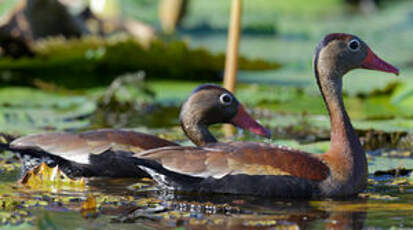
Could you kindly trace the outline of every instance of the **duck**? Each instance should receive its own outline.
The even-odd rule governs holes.
[[[71,178],[86,177],[148,177],[148,174],[132,164],[128,157],[141,151],[168,146],[179,146],[178,144],[147,133],[117,129],[98,129],[79,133],[61,132],[54,132],[24,136],[0,145],[1,148],[14,152],[22,159],[22,169],[23,173],[44,162],[50,167],[58,166],[61,171]],[[272,133],[261,125],[250,116],[244,107],[231,92],[215,84],[203,84],[195,89],[183,104],[180,114],[180,124],[185,134],[194,144],[201,146],[211,143],[217,143],[216,139],[208,129],[209,125],[220,123],[230,123],[237,127],[248,130],[256,134],[270,138]]]
[[[212,143],[199,147],[178,147],[174,146],[159,148],[138,153],[133,156],[136,166],[148,172],[161,189],[171,190],[194,193],[217,193],[260,196],[287,199],[305,199],[335,197],[352,197],[364,190],[367,184],[368,166],[365,152],[353,127],[344,105],[342,95],[343,76],[348,72],[355,69],[367,69],[399,74],[399,70],[381,59],[374,53],[365,42],[355,35],[340,33],[333,33],[325,36],[316,48],[313,64],[316,80],[330,117],[331,130],[330,145],[329,149],[324,154],[314,154],[284,146],[267,143],[245,142]]]

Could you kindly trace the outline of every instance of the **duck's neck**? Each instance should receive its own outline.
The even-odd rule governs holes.
[[[329,113],[331,125],[331,148],[338,148],[347,147],[346,145],[354,146],[355,145],[361,146],[357,136],[346,111],[344,107],[342,96],[342,77],[331,76],[335,74],[329,74],[330,76],[326,77],[322,77],[320,80],[320,88],[324,98],[325,103]]]
[[[325,72],[318,72],[317,70],[318,83],[330,116],[331,126],[331,143],[330,148],[325,155],[325,159],[329,161],[331,167],[335,167],[343,178],[351,179],[348,177],[362,179],[357,181],[362,182],[367,172],[367,162],[365,154],[357,135],[351,123],[348,115],[344,107],[342,96],[342,76],[339,71]]]
[[[208,128],[208,125],[203,122],[198,113],[190,113],[188,114],[182,113],[180,119],[181,126],[186,136],[195,144],[199,146],[202,146],[208,143],[213,143],[217,142],[217,141]]]

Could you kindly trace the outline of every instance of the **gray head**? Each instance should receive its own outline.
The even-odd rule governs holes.
[[[259,124],[250,116],[232,93],[225,89],[217,85],[211,84],[203,84],[195,89],[184,103],[181,109],[180,118],[181,126],[188,137],[196,143],[207,142],[212,142],[217,141],[212,137],[206,137],[210,134],[207,128],[210,125],[220,123],[229,123],[241,128],[246,129],[256,134],[267,137],[271,136],[270,132]],[[199,139],[205,139],[211,138],[212,139],[202,141]]]
[[[381,59],[368,47],[368,45],[355,35],[339,33],[327,34],[317,47],[314,59],[314,66],[317,73],[323,73],[332,76],[342,76],[349,71],[355,69],[359,68],[375,70],[392,73],[399,75],[399,70]],[[332,70],[336,73],[331,74]]]

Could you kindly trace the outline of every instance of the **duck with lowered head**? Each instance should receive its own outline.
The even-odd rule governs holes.
[[[58,165],[60,169],[70,177],[145,177],[149,175],[136,166],[129,157],[141,151],[167,146],[179,146],[175,143],[158,137],[154,135],[133,131],[110,129],[97,130],[78,133],[58,132],[30,135],[19,138],[10,143],[0,144],[2,148],[19,153],[23,161],[24,168],[29,169],[45,161],[50,166]],[[271,133],[252,118],[231,92],[217,85],[209,84],[204,84],[195,89],[182,106],[180,117],[181,126],[188,138],[197,145],[201,146],[218,142],[209,130],[208,126],[219,123],[229,123],[261,136],[270,137]]]

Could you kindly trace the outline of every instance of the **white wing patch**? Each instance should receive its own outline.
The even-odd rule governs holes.
[[[90,162],[89,157],[90,159],[90,154],[80,154],[72,155],[68,155],[64,154],[66,155],[56,155],[66,160],[76,162],[74,163],[85,164],[89,164]]]

